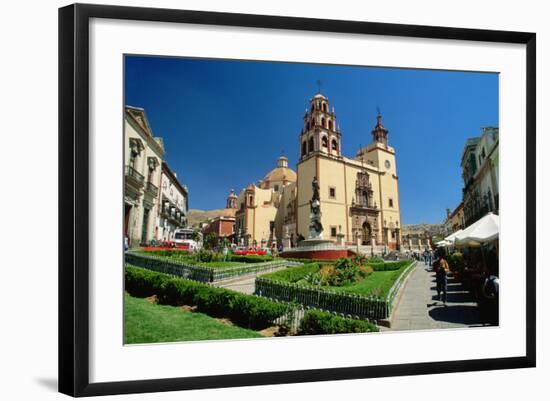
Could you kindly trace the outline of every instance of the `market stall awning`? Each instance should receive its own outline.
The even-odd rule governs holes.
[[[499,216],[489,212],[488,214],[471,225],[455,236],[455,243],[458,245],[469,246],[479,246],[480,244],[492,241],[498,238],[499,234]]]
[[[453,243],[449,241],[445,240],[442,240],[437,242],[434,244],[438,247],[444,247],[452,245]]]
[[[457,235],[463,232],[463,230],[461,229],[450,235],[445,238],[444,240],[452,244],[452,242],[453,244]]]

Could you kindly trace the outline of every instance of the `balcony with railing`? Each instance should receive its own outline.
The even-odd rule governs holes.
[[[145,189],[147,193],[154,197],[156,197],[158,194],[158,187],[151,183],[152,182],[147,182],[146,188]]]
[[[136,169],[129,165],[127,165],[125,169],[125,175],[127,183],[131,184],[136,187],[141,189],[144,185],[144,176],[137,171]]]

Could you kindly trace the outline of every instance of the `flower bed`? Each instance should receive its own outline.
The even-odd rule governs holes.
[[[288,302],[297,302],[307,307],[318,308],[333,312],[357,317],[363,319],[387,319],[390,315],[394,299],[403,281],[413,264],[410,260],[397,262],[375,263],[367,264],[373,268],[374,272],[360,282],[348,285],[337,286],[315,285],[305,283],[306,279],[316,274],[319,270],[319,264],[313,263],[260,276],[256,280],[256,294]],[[376,293],[373,289],[379,290]]]

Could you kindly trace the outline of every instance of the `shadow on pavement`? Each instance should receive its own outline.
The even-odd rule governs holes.
[[[474,325],[486,323],[481,320],[478,306],[462,305],[451,305],[449,306],[442,306],[431,309],[428,313],[433,320],[468,325]]]

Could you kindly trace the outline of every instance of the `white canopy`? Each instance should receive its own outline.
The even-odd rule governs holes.
[[[456,233],[455,238],[456,244],[464,246],[479,246],[480,244],[492,241],[499,237],[499,226],[500,228],[499,216],[489,212],[488,214],[460,232]]]
[[[438,247],[443,247],[447,246],[452,245],[452,242],[446,240],[442,240],[437,242],[434,244]]]
[[[444,240],[450,243],[450,244],[454,243],[455,240],[457,235],[463,232],[464,230],[461,229],[450,235],[445,238]]]

